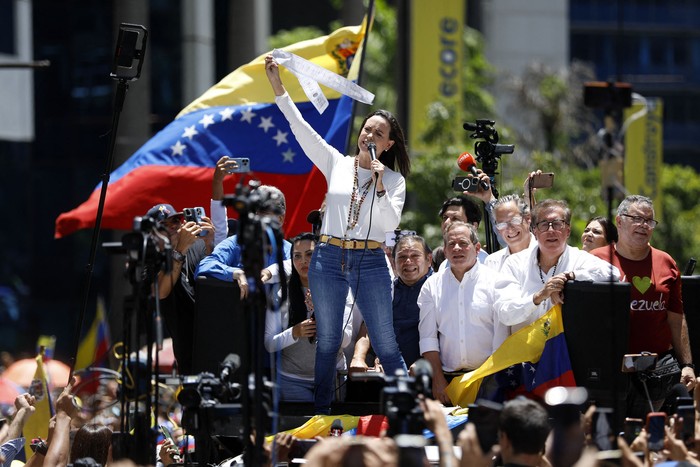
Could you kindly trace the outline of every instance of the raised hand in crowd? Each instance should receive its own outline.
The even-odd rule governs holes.
[[[8,440],[19,438],[22,436],[22,431],[25,424],[28,419],[35,411],[34,405],[36,401],[35,396],[25,393],[16,397],[14,402],[15,410],[15,414],[4,438],[0,438],[0,444]]]
[[[630,447],[622,436],[617,437],[618,448],[619,448],[621,452],[621,465],[624,467],[643,467],[648,465],[636,456],[635,451]],[[647,457],[645,454],[645,460]]]
[[[208,254],[212,252],[215,245],[215,234],[216,230],[212,222],[211,218],[203,215],[199,224],[200,229],[200,236],[202,231],[207,233],[202,237],[206,246],[206,253]]]
[[[172,464],[182,462],[179,449],[170,439],[166,438],[162,444],[159,452],[159,456],[162,463],[166,467]]]
[[[479,441],[474,423],[467,423],[465,427],[460,434],[458,440],[458,445],[461,449],[462,454],[460,462],[460,466],[465,467],[490,467],[494,465],[493,459],[497,445],[492,448],[493,452],[483,453]]]
[[[222,156],[217,162],[212,180],[212,199],[217,200],[222,200],[225,194],[224,189],[223,182],[226,176],[230,174],[232,169],[238,169],[238,163],[233,159],[228,156]]]
[[[180,226],[175,237],[172,241],[172,248],[185,255],[190,247],[199,239],[200,232],[202,231],[202,226],[195,222],[191,221],[188,221]]]
[[[48,441],[48,450],[45,457],[43,467],[63,467],[67,465],[70,454],[70,429],[72,419],[76,417],[77,413],[77,409],[74,404],[72,392],[73,386],[76,382],[75,377],[72,377],[68,384],[64,389],[55,402],[55,427]]]
[[[290,453],[296,438],[289,433],[281,432],[275,435],[271,448],[275,453],[274,459],[275,459],[277,463],[291,463]]]
[[[689,452],[684,442],[680,436],[680,429],[681,423],[678,418],[674,416],[674,427],[665,426],[664,454],[666,455],[668,460],[679,461],[685,461],[695,465],[700,465],[700,464],[695,453]]]
[[[421,395],[419,397],[419,403],[422,410],[425,422],[427,428],[434,433],[439,452],[440,460],[440,466],[447,467],[456,465],[456,459],[453,448],[453,436],[447,424],[447,420],[440,404],[432,399],[428,399]]]
[[[496,199],[491,188],[491,181],[489,175],[484,172],[480,169],[477,169],[479,183],[477,185],[477,191],[474,192],[468,191],[463,192],[464,195],[472,196],[481,200],[486,204],[491,201]],[[488,187],[486,190],[481,183],[485,183]]]

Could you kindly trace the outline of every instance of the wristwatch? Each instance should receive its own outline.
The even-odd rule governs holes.
[[[171,254],[174,261],[180,262],[184,262],[186,255],[185,255],[174,249],[173,249]]]
[[[694,372],[695,370],[695,365],[692,363],[680,363],[679,365],[681,369],[687,367],[693,369]]]
[[[48,448],[46,441],[40,438],[36,438],[31,441],[30,447],[32,451],[45,456],[47,452]]]

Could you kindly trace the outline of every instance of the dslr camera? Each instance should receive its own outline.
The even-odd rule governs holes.
[[[453,181],[453,190],[460,192],[477,192],[479,188],[479,179],[475,177],[456,177]]]

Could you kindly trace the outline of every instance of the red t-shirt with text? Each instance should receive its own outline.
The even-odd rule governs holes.
[[[629,352],[634,353],[645,351],[660,353],[668,351],[672,346],[671,332],[667,319],[667,312],[683,314],[680,273],[673,258],[665,252],[651,247],[650,253],[645,259],[637,261],[624,258],[613,248],[612,264],[620,270],[621,281],[631,283],[630,302],[630,321]],[[599,258],[609,262],[611,258],[609,247],[601,247],[590,252]]]

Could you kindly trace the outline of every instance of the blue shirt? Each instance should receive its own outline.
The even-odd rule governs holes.
[[[203,258],[199,264],[196,271],[195,276],[204,276],[218,279],[224,281],[233,282],[233,272],[237,269],[243,269],[241,249],[237,242],[237,234],[223,240],[216,246],[211,254]],[[283,242],[283,259],[290,259],[292,244],[285,240]],[[277,260],[269,255],[266,259],[266,267],[272,264]]]
[[[392,304],[393,308],[393,320],[394,330],[399,348],[407,367],[421,357],[419,345],[420,338],[418,327],[420,315],[420,309],[417,303],[418,297],[422,286],[426,280],[432,273],[432,269],[429,269],[428,273],[417,282],[411,286],[406,285],[398,277],[394,282],[394,292]]]
[[[13,439],[7,441],[0,446],[0,451],[4,457],[5,461],[2,465],[2,467],[10,467],[12,462],[20,451],[24,448],[25,442],[25,438],[22,437]]]

